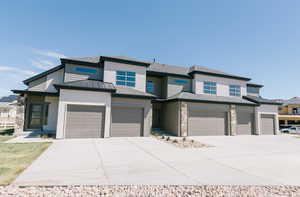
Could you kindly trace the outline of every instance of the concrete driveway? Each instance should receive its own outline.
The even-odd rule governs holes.
[[[277,136],[236,136],[232,137],[228,136],[212,137],[190,137],[196,140],[215,146],[215,147],[193,149],[181,149],[155,139],[150,137],[130,138],[91,139],[79,140],[58,140],[44,153],[23,173],[15,180],[14,184],[23,185],[37,185],[100,184],[217,184],[258,185],[277,185],[281,184],[296,185],[300,185],[300,139],[291,136],[283,135]]]

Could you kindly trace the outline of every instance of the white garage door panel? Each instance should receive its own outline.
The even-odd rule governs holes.
[[[221,135],[225,135],[226,129],[226,114],[225,112],[211,111],[198,111],[190,110],[189,112],[189,116],[188,131],[190,136],[198,136]]]
[[[65,133],[65,137],[68,138],[99,138],[103,136],[104,124],[104,120],[105,108],[101,106],[96,106],[74,105],[68,105],[67,108],[66,126]]]

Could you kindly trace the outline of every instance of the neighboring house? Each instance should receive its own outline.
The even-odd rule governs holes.
[[[261,85],[249,83],[250,78],[233,75],[200,66],[184,67],[142,61],[130,58],[117,56],[100,56],[95,57],[73,58],[61,58],[61,65],[23,81],[29,87],[24,90],[14,90],[12,91],[25,97],[25,121],[24,126],[25,130],[40,130],[44,132],[55,132],[57,138],[90,138],[132,136],[148,136],[153,128],[160,128],[177,136],[200,135],[227,135],[276,134],[278,130],[278,103],[259,97]]]
[[[296,126],[296,125],[300,126],[300,98],[298,97],[293,97],[293,98],[286,100],[279,100],[283,103],[281,104],[283,105],[279,106],[279,123],[280,127],[292,126]]]
[[[0,129],[2,129],[13,128],[15,123],[16,114],[16,110],[15,103],[17,102],[0,102]]]

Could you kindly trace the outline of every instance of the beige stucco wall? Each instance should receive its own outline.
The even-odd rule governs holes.
[[[110,126],[111,120],[111,95],[112,94],[103,92],[83,91],[73,90],[61,89],[60,92],[59,102],[58,109],[58,115],[57,132],[56,136],[59,140],[60,139],[64,138],[65,135],[64,130],[67,105],[70,104],[86,105],[90,105],[105,106],[105,118],[104,137],[109,137]]]
[[[121,106],[134,107],[138,107],[143,108],[144,113],[143,122],[143,136],[149,136],[150,132],[151,132],[152,122],[152,107],[151,100],[147,99],[138,99],[126,98],[116,97],[112,97],[111,104],[111,106]]]
[[[241,96],[247,95],[246,86],[246,81],[239,80],[220,77],[211,76],[199,74],[195,74],[194,77],[193,84],[193,92],[197,94],[204,94],[203,89],[204,80],[205,81],[209,81],[216,82],[217,84],[217,96],[230,96],[229,93],[229,85],[240,85],[241,87]]]
[[[136,74],[136,86],[131,88],[134,88],[143,92],[146,92],[146,67],[142,66],[139,66],[113,62],[105,61],[104,64],[104,82],[114,83],[112,84],[116,85],[116,71],[124,71],[135,72]]]

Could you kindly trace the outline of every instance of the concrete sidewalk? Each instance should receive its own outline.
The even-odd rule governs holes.
[[[15,180],[14,184],[21,185],[68,185],[77,184],[92,185],[107,184],[111,185],[118,184],[223,184],[252,185],[279,185],[283,184],[294,185],[299,185],[300,172],[298,169],[300,165],[300,140],[290,136],[221,136],[219,137],[190,137],[196,140],[215,146],[207,148],[181,149],[150,137],[124,138],[93,139],[67,140],[58,140],[54,141],[52,146],[46,151],[23,173]]]

